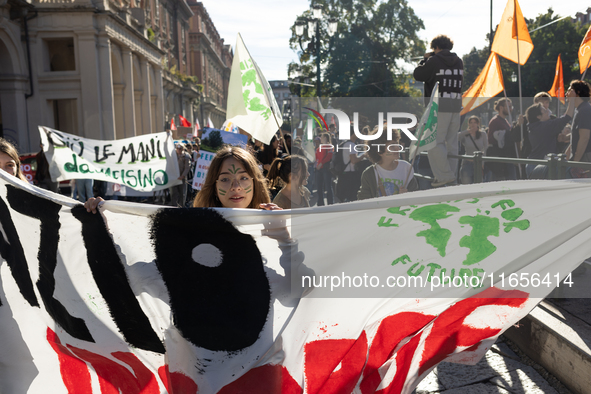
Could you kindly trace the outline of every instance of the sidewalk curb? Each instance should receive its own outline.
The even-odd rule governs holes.
[[[519,326],[510,328],[504,334],[530,358],[541,365],[558,379],[573,392],[579,394],[589,393],[591,386],[591,326],[563,309],[543,300],[530,314],[520,321]]]

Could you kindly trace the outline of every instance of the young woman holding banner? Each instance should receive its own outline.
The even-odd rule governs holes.
[[[223,146],[216,154],[210,165],[204,184],[193,202],[193,207],[214,208],[245,208],[271,210],[282,209],[275,204],[271,204],[266,180],[263,176],[253,156],[247,151],[240,147],[234,146]],[[88,212],[96,213],[96,209],[102,199],[91,198],[84,205]]]
[[[267,181],[263,176],[253,156],[247,151],[240,147],[234,146],[226,146],[218,150],[209,168],[203,187],[196,197],[193,204],[194,207],[254,208],[259,208],[267,210],[281,209],[277,205],[270,203]]]

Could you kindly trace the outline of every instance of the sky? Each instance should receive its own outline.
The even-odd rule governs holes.
[[[236,41],[236,34],[240,32],[248,50],[268,80],[287,80],[287,64],[298,59],[296,52],[289,48],[290,28],[297,16],[311,7],[309,0],[202,0],[204,5],[221,37],[234,48]],[[473,47],[481,48],[487,45],[486,36],[490,29],[490,0],[407,0],[409,5],[423,22],[426,29],[419,31],[419,36],[428,42],[438,34],[447,34],[455,43],[453,51],[461,56],[469,52]],[[560,16],[573,16],[578,12],[584,12],[591,5],[591,1],[575,0],[550,1],[546,0],[518,0],[525,17],[531,19],[546,12],[551,7]],[[493,28],[497,25],[507,3],[506,0],[493,0]]]

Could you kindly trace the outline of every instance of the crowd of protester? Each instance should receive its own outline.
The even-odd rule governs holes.
[[[220,207],[282,209],[303,208],[392,195],[423,189],[474,183],[474,160],[467,158],[478,152],[487,157],[524,158],[542,160],[549,154],[565,153],[573,161],[591,162],[591,145],[589,139],[591,124],[590,85],[583,81],[572,81],[566,94],[567,104],[564,114],[557,118],[550,109],[552,99],[546,92],[534,96],[534,104],[525,110],[525,116],[515,114],[511,99],[499,98],[494,104],[496,114],[485,127],[476,115],[461,120],[467,124],[466,130],[456,131],[457,151],[464,156],[459,168],[454,168],[449,161],[432,160],[430,150],[426,156],[416,156],[412,165],[408,156],[408,140],[404,140],[398,130],[393,131],[390,141],[378,125],[362,127],[362,134],[382,134],[369,142],[357,138],[352,131],[350,141],[337,141],[334,124],[327,130],[315,128],[312,141],[314,154],[307,152],[300,136],[293,140],[290,133],[279,131],[267,145],[251,139],[246,147],[223,146],[216,154],[200,191],[192,189],[192,181],[200,154],[200,140],[176,143],[175,147],[179,168],[179,179],[182,183],[169,189],[170,205],[180,207]],[[508,163],[493,163],[484,161],[482,170],[483,182],[547,177],[547,166],[530,164],[524,166]],[[20,164],[16,151],[9,142],[2,140],[0,147],[0,164],[4,170]],[[98,196],[97,204],[104,196],[104,190],[95,188],[92,192],[72,182],[72,196],[83,202]],[[453,181],[438,182],[434,163],[445,163],[455,174]],[[569,174],[573,177],[584,177],[588,173],[573,167]],[[48,184],[43,178],[44,171],[39,171],[39,185],[43,186]],[[355,149],[359,144],[372,145],[374,149]]]
[[[532,163],[521,165],[509,162],[481,161],[482,168],[475,168],[474,154],[479,151],[484,157],[521,158],[544,160],[551,154],[564,153],[567,160],[591,163],[591,122],[590,85],[584,81],[572,81],[566,94],[567,105],[564,114],[558,118],[551,111],[552,96],[545,92],[536,94],[530,107],[521,114],[516,112],[511,99],[505,97],[494,101],[495,114],[485,126],[477,115],[461,117],[461,89],[463,81],[463,62],[451,51],[454,42],[442,34],[431,41],[432,52],[426,53],[414,72],[414,78],[425,83],[425,104],[429,103],[433,91],[439,86],[439,103],[435,146],[427,154],[409,158],[407,149],[410,139],[396,130],[387,138],[386,126],[363,125],[361,134],[374,136],[366,140],[359,138],[352,128],[349,141],[339,141],[336,137],[336,126],[333,122],[327,129],[316,128],[305,147],[300,136],[292,140],[292,135],[281,130],[266,144],[249,137],[247,147],[224,146],[215,155],[201,190],[193,190],[192,182],[200,155],[200,140],[176,142],[175,147],[181,184],[168,189],[169,204],[178,207],[223,207],[277,209],[303,208],[392,195],[424,189],[474,183],[476,171],[482,173],[483,182],[547,177],[547,166]],[[89,180],[72,180],[72,197],[84,202],[105,197],[105,182]],[[11,166],[20,166],[18,155],[10,143],[2,139],[0,143],[0,166],[10,173],[19,177],[20,170],[11,171]],[[42,151],[37,156],[36,185],[56,192],[57,184],[49,178],[48,164]],[[571,177],[588,177],[589,171],[573,166],[568,173]],[[459,162],[457,154],[465,155]],[[461,124],[466,124],[465,130],[460,130]],[[357,149],[365,144],[367,149]]]

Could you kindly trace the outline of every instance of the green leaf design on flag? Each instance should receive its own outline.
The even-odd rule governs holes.
[[[261,105],[260,99],[257,97],[256,97],[251,100],[250,101],[249,110],[255,112],[262,111],[266,111],[264,110],[269,108],[262,104]]]
[[[244,90],[243,93],[243,98],[245,107],[248,108],[250,100],[249,96],[250,94],[250,90]]]
[[[494,239],[499,237],[501,228],[507,234],[513,229],[524,231],[529,229],[532,223],[527,219],[520,220],[525,213],[523,209],[516,207],[513,200],[503,199],[491,205],[493,211],[486,210],[486,215],[481,215],[481,208],[476,208],[476,214],[461,215],[458,219],[454,219],[458,212],[473,212],[474,208],[459,207],[443,203],[430,204],[419,207],[411,205],[411,208],[393,207],[387,209],[388,214],[406,216],[406,211],[411,211],[408,216],[409,219],[427,224],[429,227],[416,233],[416,237],[424,237],[427,244],[435,248],[439,255],[444,258],[447,254],[447,247],[452,235],[453,221],[457,221],[461,225],[468,225],[472,227],[470,233],[460,238],[458,246],[469,249],[467,255],[462,265],[469,266],[479,263],[497,251],[497,246],[493,243]],[[401,227],[403,218],[390,218],[386,216],[381,216],[377,225],[383,228],[394,228]],[[455,204],[463,202],[467,204],[477,204],[480,199],[466,200],[460,200],[454,201]],[[500,218],[489,215],[500,212]],[[501,224],[501,219],[509,222]],[[395,220],[399,223],[391,223]]]
[[[244,88],[254,85],[254,94],[264,95],[264,91],[262,85],[256,80],[257,76],[255,68],[250,59],[240,63],[241,75],[241,80],[243,88],[243,96],[244,104],[248,111],[253,112],[262,112],[261,116],[268,120],[271,114],[270,107],[266,106],[260,97],[249,97],[252,91]]]
[[[422,138],[420,142],[419,146],[424,146],[432,142],[436,139],[436,132],[438,120],[438,104],[434,101],[431,106],[429,116],[426,123],[425,128],[424,135],[427,137]]]
[[[254,69],[251,69],[242,74],[241,78],[243,87],[244,87],[252,83],[256,83],[256,73]]]

